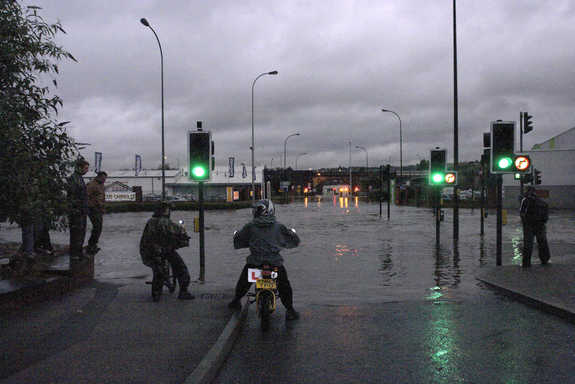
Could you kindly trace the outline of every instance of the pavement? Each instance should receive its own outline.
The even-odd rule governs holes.
[[[3,363],[0,367],[0,383],[46,383],[63,382],[86,383],[146,382],[163,383],[209,383],[214,379],[233,345],[247,316],[248,304],[239,312],[230,311],[226,306],[233,294],[232,282],[193,283],[190,290],[197,296],[193,301],[182,301],[166,291],[158,303],[151,302],[150,287],[144,283],[151,276],[76,281],[73,274],[66,273],[66,266],[61,257],[54,262],[54,272],[32,278],[0,280],[0,311]],[[534,263],[529,269],[514,265],[482,268],[476,278],[496,290],[535,307],[575,322],[575,263],[563,263],[559,262],[543,266]]]
[[[0,366],[0,383],[7,383],[185,383],[208,383],[212,381],[233,345],[247,316],[249,305],[245,304],[240,312],[226,308],[233,295],[233,284],[210,282],[192,282],[190,290],[197,298],[188,301],[177,299],[177,291],[171,295],[165,288],[160,301],[156,303],[151,300],[151,286],[144,283],[151,279],[151,275],[92,280],[79,279],[70,272],[63,257],[57,257],[51,268],[31,276],[0,280],[0,333],[2,341],[1,352],[4,361]]]
[[[575,323],[575,263],[554,263],[553,258],[550,263],[545,265],[535,264],[527,268],[516,265],[483,268],[476,278],[496,290],[543,311],[551,313]]]

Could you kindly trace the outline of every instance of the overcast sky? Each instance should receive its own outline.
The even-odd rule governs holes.
[[[451,0],[306,1],[302,0],[243,1],[47,0],[26,1],[22,3],[40,5],[47,21],[60,20],[67,33],[57,40],[78,59],[78,63],[62,63],[57,93],[65,100],[59,119],[71,121],[70,133],[78,141],[92,144],[81,152],[92,162],[95,150],[103,153],[103,169],[133,168],[135,154],[142,154],[144,168],[158,167],[161,159],[160,53],[153,32],[140,23],[140,18],[146,17],[159,36],[164,54],[165,128],[167,162],[173,165],[186,163],[186,132],[202,120],[216,143],[216,163],[224,166],[232,155],[238,163],[250,164],[252,82],[260,73],[278,70],[279,76],[262,76],[255,84],[255,165],[281,166],[286,136],[299,131],[300,135],[288,139],[288,166],[293,166],[297,156],[299,168],[348,166],[350,139],[352,143],[352,166],[365,166],[365,152],[355,148],[362,145],[368,151],[370,167],[390,162],[399,166],[399,121],[393,114],[380,112],[382,107],[395,111],[402,119],[404,166],[429,158],[429,150],[437,146],[448,149],[448,162],[453,161],[453,9]],[[533,117],[535,129],[524,137],[524,149],[575,126],[575,0],[462,0],[457,3],[457,27],[459,106],[459,162],[480,159],[482,136],[494,119],[519,120],[519,111],[528,111]]]

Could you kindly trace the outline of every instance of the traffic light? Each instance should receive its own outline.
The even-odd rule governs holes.
[[[515,130],[515,122],[509,122],[497,121],[491,123],[491,173],[499,174],[504,173],[511,173],[515,172],[515,168],[513,165],[514,158]]]
[[[534,169],[534,183],[538,185],[541,184],[541,171]]]
[[[523,133],[526,134],[532,130],[533,130],[533,123],[529,120],[531,120],[533,116],[528,114],[528,112],[523,112],[523,116],[522,114],[523,120]]]
[[[444,178],[445,184],[450,185],[450,186],[457,185],[457,172],[453,171],[449,171],[445,173],[445,177]]]
[[[443,185],[445,180],[446,158],[446,149],[437,149],[435,150],[431,150],[430,157],[429,180],[429,185]]]
[[[212,145],[211,140],[211,133],[202,131],[189,131],[188,136],[189,170],[189,178],[195,181],[205,181],[210,179],[210,175],[211,149]]]

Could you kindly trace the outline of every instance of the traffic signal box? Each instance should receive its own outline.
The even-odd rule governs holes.
[[[523,133],[526,134],[531,131],[533,130],[533,123],[531,120],[533,116],[528,114],[528,112],[523,112],[522,116],[523,122]]]
[[[437,149],[435,150],[431,150],[430,157],[429,180],[428,179],[429,185],[436,186],[457,185],[457,172],[453,171],[446,171],[446,150],[442,149]]]
[[[429,181],[429,185],[443,185],[445,180],[446,166],[446,149],[437,149],[435,150],[431,150],[430,155]]]
[[[188,174],[190,179],[196,181],[206,181],[210,179],[211,159],[211,153],[212,145],[210,132],[198,131],[189,131],[188,136],[189,170]]]
[[[491,123],[491,165],[490,167],[491,173],[497,174],[508,173],[515,173],[515,168],[513,165],[514,156],[515,134],[515,122],[509,122],[497,121]]]

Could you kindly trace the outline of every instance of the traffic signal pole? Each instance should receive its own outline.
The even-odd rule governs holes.
[[[203,195],[204,183],[199,181],[198,186],[198,196],[199,218],[199,245],[200,267],[200,272],[199,279],[201,283],[205,283],[205,240],[204,233],[205,235],[204,226],[204,199]]]
[[[519,118],[520,124],[520,153],[523,153],[523,119],[524,113],[522,112],[520,112],[520,120]],[[524,190],[524,182],[523,177],[521,177],[520,182],[520,195],[523,196]]]
[[[436,222],[435,224],[436,228],[436,245],[439,246],[440,242],[440,217],[441,213],[440,198],[440,189],[437,187],[433,187],[434,193],[433,192],[435,202],[434,206]]]
[[[379,168],[380,176],[380,184],[379,203],[379,215],[381,218],[382,214],[382,206],[383,188],[383,165],[380,165],[380,170]]]
[[[498,174],[497,177],[497,225],[496,248],[496,265],[501,267],[502,263],[502,174]]]

